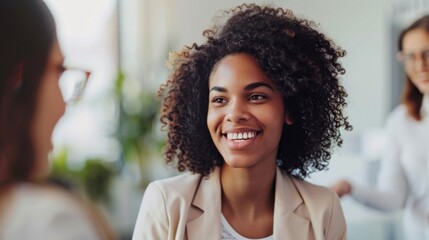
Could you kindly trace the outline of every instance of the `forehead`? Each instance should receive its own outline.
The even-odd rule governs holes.
[[[424,50],[429,49],[429,32],[424,29],[419,28],[410,31],[404,35],[403,41],[402,44],[403,50],[406,52],[412,52]]]
[[[214,68],[210,76],[209,83],[210,86],[215,84],[228,85],[234,83],[240,83],[244,84],[254,82],[263,82],[268,84],[273,85],[273,83],[268,77],[258,63],[254,57],[248,54],[244,53],[234,54],[228,55],[221,59]]]

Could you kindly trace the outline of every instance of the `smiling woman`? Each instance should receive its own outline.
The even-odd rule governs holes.
[[[345,72],[338,60],[345,53],[315,28],[315,23],[295,17],[290,10],[253,5],[240,5],[223,13],[227,20],[205,31],[206,42],[200,45],[194,44],[171,56],[172,73],[166,84],[159,89],[163,99],[161,120],[168,131],[167,147],[165,156],[167,164],[177,162],[178,170],[191,172],[172,178],[151,183],[145,193],[132,239],[208,239],[268,239],[344,239],[346,230],[345,221],[337,196],[327,189],[302,180],[312,172],[323,169],[328,165],[332,146],[341,144],[340,128],[350,131],[351,127],[343,114],[346,93],[339,81],[339,75]]]

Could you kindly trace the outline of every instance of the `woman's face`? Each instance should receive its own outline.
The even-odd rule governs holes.
[[[402,43],[403,53],[409,61],[405,64],[405,70],[408,76],[414,85],[424,94],[429,94],[429,56],[425,56],[429,54],[429,34],[426,30],[422,29],[416,29],[412,30],[405,34]]]
[[[65,112],[65,105],[58,83],[59,83],[59,79],[63,70],[63,61],[64,59],[57,40],[55,40],[52,46],[46,68],[41,80],[39,92],[37,97],[35,118],[33,123],[32,130],[33,143],[35,152],[36,162],[34,177],[36,178],[41,177],[47,174],[49,168],[48,159],[48,155],[52,148],[51,136],[54,128],[58,121]]]
[[[223,58],[214,69],[209,80],[209,103],[207,121],[207,125],[214,143],[228,166],[239,168],[249,168],[262,163],[274,164],[276,157],[283,126],[285,122],[290,123],[285,113],[282,95],[276,88],[274,84],[266,75],[253,57],[247,54],[233,54]]]

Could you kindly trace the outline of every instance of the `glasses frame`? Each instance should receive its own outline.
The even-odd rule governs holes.
[[[426,65],[429,65],[429,49],[424,49],[424,50],[417,52],[410,53],[406,53],[402,51],[397,52],[396,57],[399,62],[405,67],[403,68],[410,68],[415,66],[419,59],[421,61]],[[412,56],[412,58],[410,58],[407,56]]]
[[[64,99],[65,104],[68,105],[73,105],[77,103],[83,96],[83,94],[85,90],[90,77],[92,73],[90,71],[77,67],[67,66],[63,66],[63,71],[60,77],[60,79],[62,78],[64,73],[70,70],[73,71],[79,71],[83,73],[85,77],[82,82],[78,83],[84,85],[80,88],[82,89],[77,92],[73,91],[72,96],[70,99]],[[77,87],[75,86],[74,86],[75,88]]]

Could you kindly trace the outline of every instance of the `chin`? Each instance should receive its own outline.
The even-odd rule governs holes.
[[[254,165],[254,161],[249,161],[248,157],[247,159],[232,158],[234,159],[225,159],[223,163],[232,168],[248,168],[253,166]]]
[[[429,95],[429,86],[426,86],[419,91],[424,95]]]

